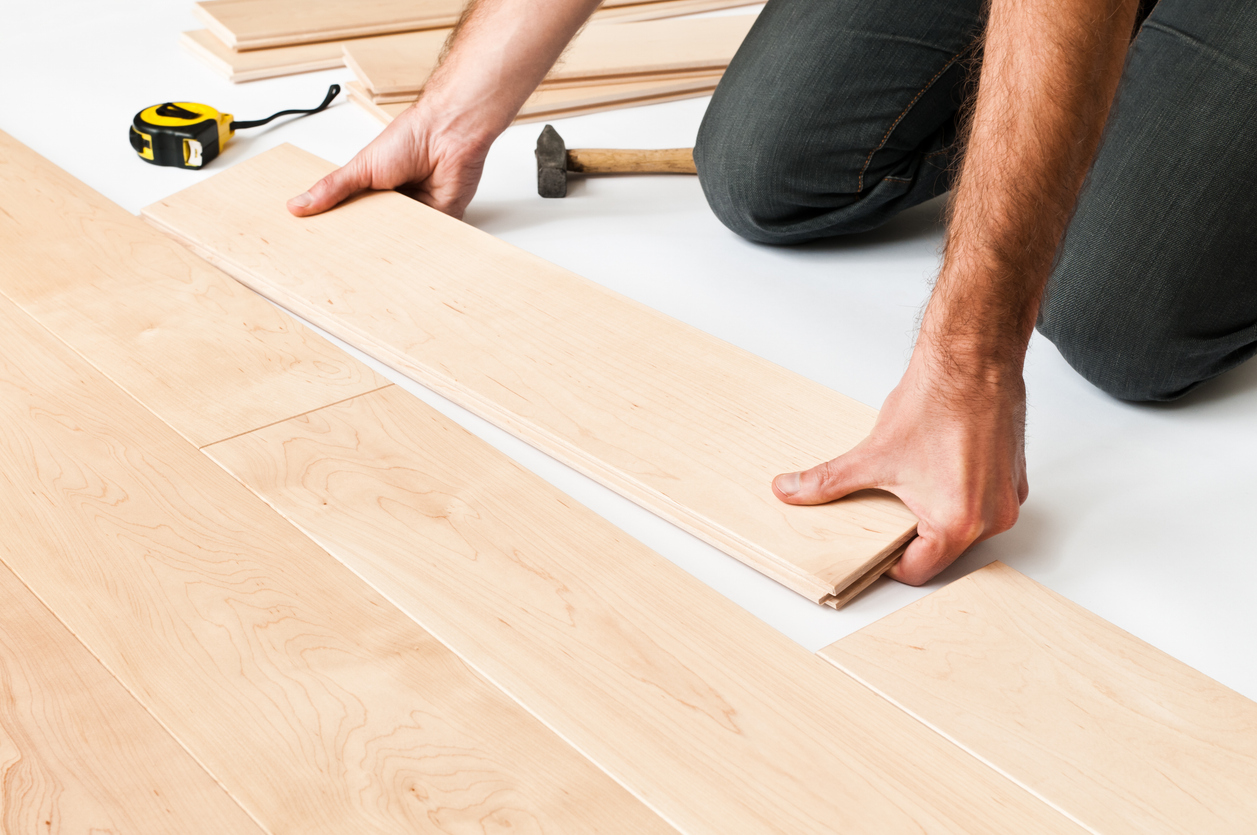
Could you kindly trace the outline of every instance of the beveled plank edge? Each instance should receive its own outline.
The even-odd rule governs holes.
[[[917,534],[915,527],[899,541],[889,546],[890,553],[880,562],[845,586],[838,589],[833,594],[828,595],[819,602],[836,610],[842,608],[886,573],[902,556]]]
[[[228,63],[198,42],[192,36],[195,29],[180,33],[180,43],[188,52],[208,66],[215,73],[234,83],[238,83],[337,68],[344,66],[344,59],[327,59],[319,61],[308,61],[298,64],[277,65],[266,69],[238,72]]]

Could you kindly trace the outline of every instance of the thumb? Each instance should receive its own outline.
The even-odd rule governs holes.
[[[329,210],[354,194],[367,188],[371,183],[370,178],[365,169],[356,160],[336,170],[319,181],[308,191],[289,200],[287,204],[288,210],[297,217],[311,216]]]
[[[806,471],[779,475],[773,480],[773,489],[778,498],[786,503],[800,505],[814,505],[833,501],[856,491],[877,486],[880,481],[871,474],[866,458],[855,450],[828,462],[823,463]]]

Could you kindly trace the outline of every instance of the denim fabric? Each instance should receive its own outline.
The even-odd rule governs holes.
[[[1159,0],[1134,40],[1107,129],[1049,281],[1038,327],[1084,377],[1116,397],[1131,400],[1171,400],[1257,353],[1257,4],[1241,0]],[[695,156],[703,189],[717,217],[748,239],[780,245],[872,229],[900,211],[948,190],[954,166],[957,112],[971,88],[970,75],[984,21],[985,0],[770,0],[718,88],[700,130]]]

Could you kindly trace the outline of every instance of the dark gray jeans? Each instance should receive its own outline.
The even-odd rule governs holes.
[[[1134,40],[1106,131],[1049,281],[1037,326],[1085,378],[1116,397],[1129,400],[1172,400],[1257,353],[1257,3],[1250,0],[1160,0]],[[898,212],[948,190],[954,169],[958,110],[972,88],[971,71],[984,21],[985,0],[770,0],[714,95],[694,149],[701,183],[714,212],[730,229],[756,242],[786,244],[872,229]]]

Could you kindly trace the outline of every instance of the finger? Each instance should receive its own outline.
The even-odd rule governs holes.
[[[772,483],[774,493],[783,502],[799,505],[814,505],[833,501],[859,490],[878,486],[881,480],[871,471],[868,458],[854,450],[846,454],[805,471],[778,475]]]
[[[294,216],[305,217],[327,211],[370,185],[370,178],[365,169],[356,160],[323,178],[308,191],[289,200],[287,204],[288,209]]]
[[[916,586],[922,585],[932,579],[957,559],[977,537],[957,540],[929,533],[918,536],[911,542],[900,560],[887,571],[887,575],[893,579],[906,584]]]

